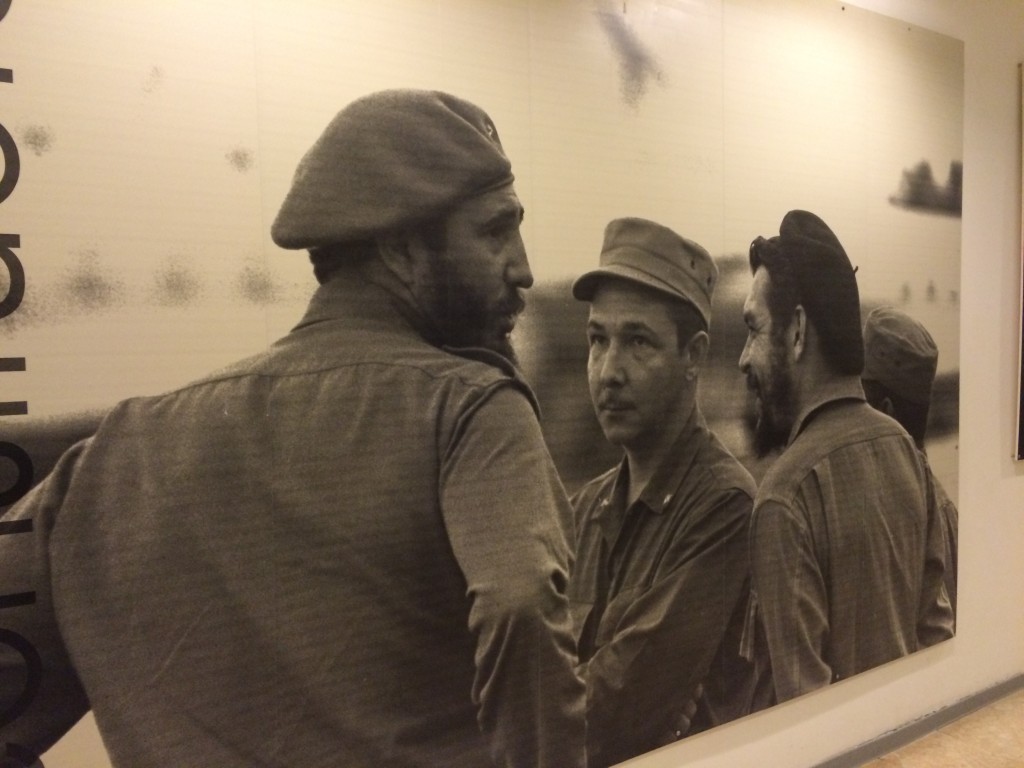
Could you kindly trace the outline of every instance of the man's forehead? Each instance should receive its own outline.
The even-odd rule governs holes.
[[[603,280],[598,285],[590,302],[590,322],[647,325],[662,322],[672,322],[669,306],[670,299],[660,297],[653,291],[631,283],[627,281],[612,278]]]
[[[770,283],[770,273],[763,267],[758,267],[754,275],[752,284],[743,306],[743,311],[745,315],[758,313],[766,310],[767,302],[767,293]]]

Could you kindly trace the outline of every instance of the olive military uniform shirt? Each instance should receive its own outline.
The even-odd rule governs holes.
[[[769,470],[758,489],[751,529],[751,558],[756,609],[766,637],[777,700],[783,701],[871,668],[952,636],[952,615],[943,582],[944,538],[941,519],[929,501],[927,471],[911,438],[897,422],[866,404],[858,381],[830,386],[797,417],[787,448]]]
[[[710,431],[696,406],[686,426],[639,498],[627,508],[628,468],[625,458],[618,467],[591,481],[575,497],[577,559],[569,590],[583,676],[587,684],[588,755],[590,767],[610,765],[664,745],[685,735],[749,712],[754,670],[738,654],[749,587],[747,536],[755,484],[749,474]],[[697,699],[700,705],[689,732],[678,728],[686,704]]]
[[[932,504],[939,514],[939,519],[943,522],[944,544],[944,583],[955,623],[957,608],[958,546],[958,510],[928,464],[928,474],[933,496]]]

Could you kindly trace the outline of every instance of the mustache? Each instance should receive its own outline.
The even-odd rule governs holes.
[[[507,315],[518,315],[525,311],[526,305],[525,295],[521,289],[515,289],[508,298],[503,301],[497,308],[498,314]]]
[[[597,399],[597,407],[600,409],[616,409],[631,408],[635,407],[635,403],[631,399],[619,396],[612,391],[606,390],[601,393]]]

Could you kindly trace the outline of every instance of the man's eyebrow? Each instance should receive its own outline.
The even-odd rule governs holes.
[[[521,223],[525,217],[525,209],[520,205],[508,205],[497,211],[487,219],[487,224],[506,224]]]
[[[615,329],[620,333],[633,334],[637,333],[652,334],[656,335],[656,331],[647,324],[640,321],[627,321]],[[588,330],[593,330],[606,331],[605,325],[598,320],[588,320]]]
[[[640,321],[627,321],[622,326],[622,331],[629,333],[647,333],[651,334],[656,333],[648,324]]]

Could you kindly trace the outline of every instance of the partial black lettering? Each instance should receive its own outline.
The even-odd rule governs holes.
[[[3,174],[0,178],[0,202],[6,200],[16,187],[20,174],[20,154],[13,138],[3,125],[0,125],[0,148],[2,152],[5,165]]]
[[[20,305],[24,297],[26,283],[24,269],[13,249],[20,247],[20,236],[15,234],[0,234],[0,259],[7,269],[9,276],[9,285],[7,294],[0,302],[0,319],[12,314]]]
[[[16,502],[31,489],[34,478],[34,468],[31,458],[27,452],[16,444],[0,440],[0,457],[7,458],[13,462],[17,470],[17,477],[14,483],[7,489],[0,492],[0,507],[8,506]],[[19,530],[9,530],[12,525],[31,525],[31,520],[26,521],[0,522],[0,534],[23,532]]]

